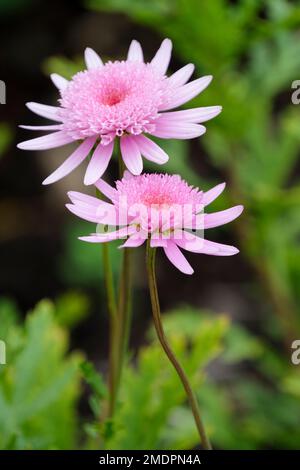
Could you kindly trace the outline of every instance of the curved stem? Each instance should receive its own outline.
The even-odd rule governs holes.
[[[196,397],[190,385],[188,378],[173,352],[166,338],[163,328],[161,317],[160,307],[155,272],[155,255],[156,253],[155,248],[151,248],[148,240],[147,247],[147,267],[149,287],[152,307],[153,319],[158,338],[162,347],[171,363],[175,369],[182,383],[192,410],[195,422],[201,441],[203,448],[210,451],[212,448],[209,440],[206,434],[204,426],[200,414]]]

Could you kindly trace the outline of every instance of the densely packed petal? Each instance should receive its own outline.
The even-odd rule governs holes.
[[[101,179],[96,184],[97,188],[108,198],[109,202],[77,192],[69,192],[71,204],[67,204],[67,208],[76,215],[86,220],[97,223],[96,233],[86,237],[81,237],[81,240],[94,243],[102,243],[119,239],[123,241],[121,247],[133,248],[141,245],[150,238],[150,246],[162,248],[170,261],[181,271],[186,274],[192,274],[193,270],[181,250],[219,256],[229,256],[238,253],[238,248],[206,240],[203,230],[225,224],[237,218],[243,210],[243,206],[239,205],[226,210],[208,214],[204,212],[205,207],[224,191],[225,184],[220,184],[206,192],[200,190],[189,185],[177,175],[159,174],[143,174],[136,177],[126,171],[123,178],[116,183],[114,188]]]
[[[165,39],[150,62],[145,64],[141,45],[135,40],[131,42],[126,60],[103,63],[98,54],[88,47],[85,51],[86,70],[76,73],[70,81],[55,73],[50,76],[59,93],[58,106],[50,106],[32,102],[27,104],[29,109],[40,116],[60,123],[53,126],[21,126],[33,130],[58,131],[50,134],[20,143],[18,147],[24,150],[40,150],[58,147],[75,141],[81,144],[94,137],[93,155],[84,179],[85,185],[94,184],[108,167],[115,140],[120,139],[120,148],[125,165],[135,175],[141,174],[143,167],[142,157],[161,165],[168,160],[168,155],[148,137],[183,139],[191,139],[201,136],[206,130],[202,123],[216,116],[221,110],[221,106],[213,106],[180,111],[170,111],[195,97],[209,85],[212,77],[206,76],[187,83],[194,70],[193,64],[188,64],[169,77],[165,75],[171,58],[172,44],[169,39]],[[75,167],[68,163],[61,172],[55,173],[55,179],[47,178],[44,183],[47,184],[65,176]],[[68,161],[73,161],[73,156]],[[89,151],[84,159],[88,157]]]

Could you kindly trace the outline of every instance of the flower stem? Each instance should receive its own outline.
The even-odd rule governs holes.
[[[118,330],[119,334],[118,341],[118,355],[119,353],[118,361],[117,382],[119,387],[119,385],[121,378],[124,360],[126,354],[128,343],[131,316],[130,301],[130,291],[131,286],[130,279],[131,265],[130,254],[129,249],[124,249],[122,265],[122,270],[120,282],[119,293],[118,316]]]
[[[116,348],[117,324],[117,308],[114,284],[113,274],[108,244],[104,243],[102,246],[103,266],[108,311],[109,313],[110,333],[109,344],[109,374],[108,378],[109,396],[107,414],[110,418],[113,415],[115,406],[117,390],[117,377],[115,363],[116,365],[117,352]],[[101,199],[101,192],[96,188],[96,194],[99,199]]]
[[[109,256],[108,247],[105,243],[103,246],[104,249],[103,254],[105,274],[107,295],[110,317],[110,339],[109,362],[109,379],[108,377],[109,389],[108,418],[112,418],[114,414],[118,396],[118,392],[122,374],[123,366],[127,348],[130,326],[131,315],[130,302],[130,292],[131,288],[130,275],[131,268],[130,257],[130,249],[124,249],[119,288],[118,301],[116,304],[113,283],[113,278]],[[121,155],[119,157],[119,177],[122,178],[124,170],[124,164]]]
[[[192,389],[187,376],[181,366],[173,352],[166,338],[162,323],[159,300],[155,272],[155,258],[156,252],[155,248],[151,248],[148,240],[146,258],[148,277],[149,286],[154,324],[157,335],[162,347],[171,363],[175,369],[182,383],[192,410],[195,422],[201,441],[203,448],[210,451],[212,448],[209,440],[206,434],[205,429],[200,414],[196,397]]]
[[[122,268],[120,280],[118,306],[118,357],[117,380],[117,387],[119,387],[121,378],[125,355],[127,350],[130,327],[131,319],[131,310],[130,306],[131,300],[131,256],[130,249],[124,248],[123,253]],[[125,169],[121,154],[119,152],[119,177],[122,178]]]
[[[111,266],[111,262],[109,254],[109,247],[107,244],[103,244],[103,264],[105,275],[105,281],[109,315],[110,331],[109,344],[109,366],[108,385],[109,389],[108,412],[107,410],[108,417],[112,417],[114,413],[117,391],[117,375],[115,366],[117,358],[116,342],[117,324],[117,308],[115,298],[113,279],[113,275]]]

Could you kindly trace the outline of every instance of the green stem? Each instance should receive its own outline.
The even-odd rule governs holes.
[[[121,379],[124,361],[128,345],[131,317],[131,310],[130,306],[131,296],[131,256],[130,249],[125,248],[123,254],[122,267],[119,290],[118,315],[118,355],[117,378],[117,388],[119,386]],[[119,177],[122,178],[125,169],[121,154],[119,152]]]
[[[109,246],[105,242],[102,246],[103,254],[103,264],[105,281],[106,291],[108,306],[108,310],[111,318],[115,317],[117,313],[117,308],[116,304],[113,277],[113,273],[110,259],[109,250]]]
[[[109,350],[109,372],[108,377],[109,397],[107,413],[110,418],[113,414],[115,406],[117,389],[117,377],[115,365],[117,356],[118,354],[116,348],[117,324],[117,308],[114,284],[113,273],[110,257],[108,244],[104,243],[102,246],[103,264],[103,268],[107,301],[109,316],[110,329]],[[99,190],[96,190],[96,194],[99,199],[101,199],[101,194]]]
[[[127,350],[131,318],[130,299],[130,292],[131,288],[130,275],[131,268],[130,257],[130,249],[124,249],[118,299],[118,303],[116,304],[113,286],[113,278],[109,256],[108,247],[105,243],[103,247],[105,251],[103,251],[107,295],[110,314],[110,339],[109,362],[109,379],[108,377],[109,389],[108,415],[111,419],[114,414],[118,396],[118,392],[121,379],[124,362],[124,358]],[[124,165],[121,155],[119,157],[119,177],[123,177]]]
[[[109,247],[107,244],[103,244],[103,266],[105,274],[105,281],[109,315],[110,330],[109,347],[109,369],[108,382],[109,392],[108,411],[107,413],[109,417],[112,417],[115,407],[117,391],[117,376],[115,364],[116,364],[118,354],[116,348],[117,326],[117,308],[115,298],[113,279],[113,275],[109,253]]]
[[[155,272],[155,258],[156,250],[151,248],[149,242],[147,244],[147,252],[146,259],[150,294],[152,307],[153,319],[157,335],[163,349],[171,363],[175,369],[182,383],[192,410],[195,422],[201,441],[203,448],[210,451],[212,448],[209,440],[206,434],[205,429],[200,414],[196,397],[192,389],[187,376],[181,366],[173,352],[166,338],[162,323],[159,300]]]

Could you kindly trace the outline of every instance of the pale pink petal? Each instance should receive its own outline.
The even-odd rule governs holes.
[[[240,251],[236,247],[228,245],[218,243],[207,240],[200,237],[194,236],[194,240],[192,239],[192,235],[189,233],[187,238],[182,237],[181,239],[176,239],[175,241],[178,246],[186,250],[194,253],[205,254],[215,256],[231,256],[236,254]]]
[[[169,122],[171,123],[164,122],[160,122],[160,119],[156,121],[156,128],[151,134],[157,137],[162,138],[186,139],[190,139],[198,137],[202,135],[206,132],[206,128],[203,125],[191,123],[185,123]]]
[[[71,212],[77,216],[81,218],[90,222],[99,223],[99,220],[95,211],[89,210],[85,210],[78,206],[71,204],[66,204],[66,208]]]
[[[118,213],[115,207],[111,205],[112,206],[102,204],[98,199],[98,206],[88,205],[84,203],[70,204],[66,204],[66,206],[71,212],[85,220],[96,223],[106,225],[116,226],[118,221]]]
[[[68,80],[58,74],[54,73],[50,75],[50,77],[55,86],[59,89],[57,90],[64,90],[68,85]]]
[[[151,65],[158,71],[162,74],[164,75],[166,73],[171,57],[172,47],[172,43],[170,39],[164,39],[160,47],[153,58],[151,62]]]
[[[182,220],[180,225],[175,225],[175,229],[176,227],[180,228],[181,227],[187,229],[191,229],[196,230],[194,229],[200,230],[204,230],[204,216],[203,212],[200,212],[201,211],[203,211],[203,205],[201,205],[202,209],[201,210],[199,209],[199,214],[183,214],[183,220]],[[179,221],[180,223],[180,219],[179,217]]]
[[[164,239],[160,236],[159,238],[155,236],[152,235],[152,236],[150,240],[150,245],[152,248],[159,247],[167,247],[168,240],[166,239]]]
[[[44,185],[53,183],[57,181],[72,172],[88,155],[90,151],[91,151],[96,140],[96,137],[91,137],[83,141],[71,155],[64,162],[61,166],[57,169],[48,177],[43,181]]]
[[[114,142],[112,142],[105,146],[99,143],[94,152],[92,156],[85,174],[84,180],[84,184],[89,185],[94,184],[104,173],[107,168],[111,158],[114,146]]]
[[[233,207],[226,210],[204,215],[204,227],[205,229],[217,227],[219,226],[230,222],[237,218],[242,212],[243,208],[242,204],[237,206]]]
[[[174,241],[179,247],[191,252],[196,253],[216,254],[217,249],[213,247],[206,246],[206,240],[192,233],[181,230],[176,230],[174,237]]]
[[[169,240],[168,239],[167,246],[163,248],[166,255],[172,264],[178,269],[185,274],[189,274],[190,276],[194,272],[191,266],[175,243]]]
[[[209,120],[213,118],[219,114],[222,110],[222,106],[211,106],[209,107],[202,107],[184,110],[170,112],[162,113],[161,115],[164,119],[169,121],[169,122],[173,121],[193,123],[201,123]]]
[[[34,102],[30,102],[26,103],[27,108],[36,114],[45,118],[61,122],[61,118],[58,115],[58,111],[61,109],[58,107],[56,107],[42,104]]]
[[[161,110],[167,110],[172,109],[181,105],[192,99],[205,89],[208,86],[212,79],[212,76],[204,76],[176,89],[173,97],[169,100],[167,104],[162,106]]]
[[[225,189],[226,183],[222,183],[214,187],[208,191],[204,192],[202,201],[204,206],[206,206],[208,205],[216,199],[223,191]]]
[[[134,178],[134,175],[127,170],[125,170],[123,174],[123,178],[127,180]]]
[[[86,47],[84,54],[85,58],[85,62],[88,69],[98,68],[99,67],[103,66],[103,63],[101,59],[97,53],[92,49],[88,47],[87,49]]]
[[[102,179],[99,179],[95,184],[95,185],[99,191],[111,200],[114,200],[116,194],[116,190],[106,182]]]
[[[72,142],[74,141],[72,137],[68,136],[64,131],[60,131],[55,133],[32,139],[22,142],[17,145],[18,148],[24,150],[42,150],[56,148]]]
[[[143,164],[141,154],[138,146],[135,141],[135,138],[131,136],[123,136],[120,140],[120,146],[122,157],[126,166],[130,172],[134,175],[140,175],[143,169]]]
[[[103,233],[96,234],[88,236],[80,237],[78,238],[81,240],[93,243],[103,243],[119,239],[121,239],[125,238],[135,232],[135,227],[124,227],[119,230],[111,232]]]
[[[24,129],[38,131],[56,131],[61,129],[62,127],[61,123],[56,125],[40,126],[21,125],[19,125],[19,127]]]
[[[134,233],[134,234],[129,237],[124,244],[120,245],[119,248],[133,248],[141,246],[145,242],[146,238],[141,234]]]
[[[187,82],[192,75],[194,71],[194,67],[195,68],[193,64],[188,64],[183,67],[177,71],[168,78],[168,82],[171,86],[176,87],[182,86],[183,85]]]
[[[163,164],[167,162],[169,158],[169,157],[164,151],[164,150],[151,140],[143,135],[139,135],[134,137],[135,141],[137,144],[141,153],[145,158],[158,164]]]
[[[135,40],[132,40],[128,52],[127,60],[131,61],[142,62],[143,62],[143,51],[141,46],[139,42]]]
[[[96,197],[79,192],[75,191],[68,191],[67,195],[74,204],[80,203],[84,203],[87,205],[91,206],[98,207],[101,201]]]
[[[224,244],[222,244],[214,242],[208,240],[204,240],[203,247],[199,253],[206,254],[217,256],[231,256],[236,254],[240,252],[239,251],[236,247]]]
[[[102,200],[95,197],[78,192],[74,191],[69,191],[68,196],[73,203],[73,204],[83,210],[91,211],[95,214],[98,210],[98,214],[102,216],[105,212],[106,215],[116,213],[116,208],[114,205]]]

